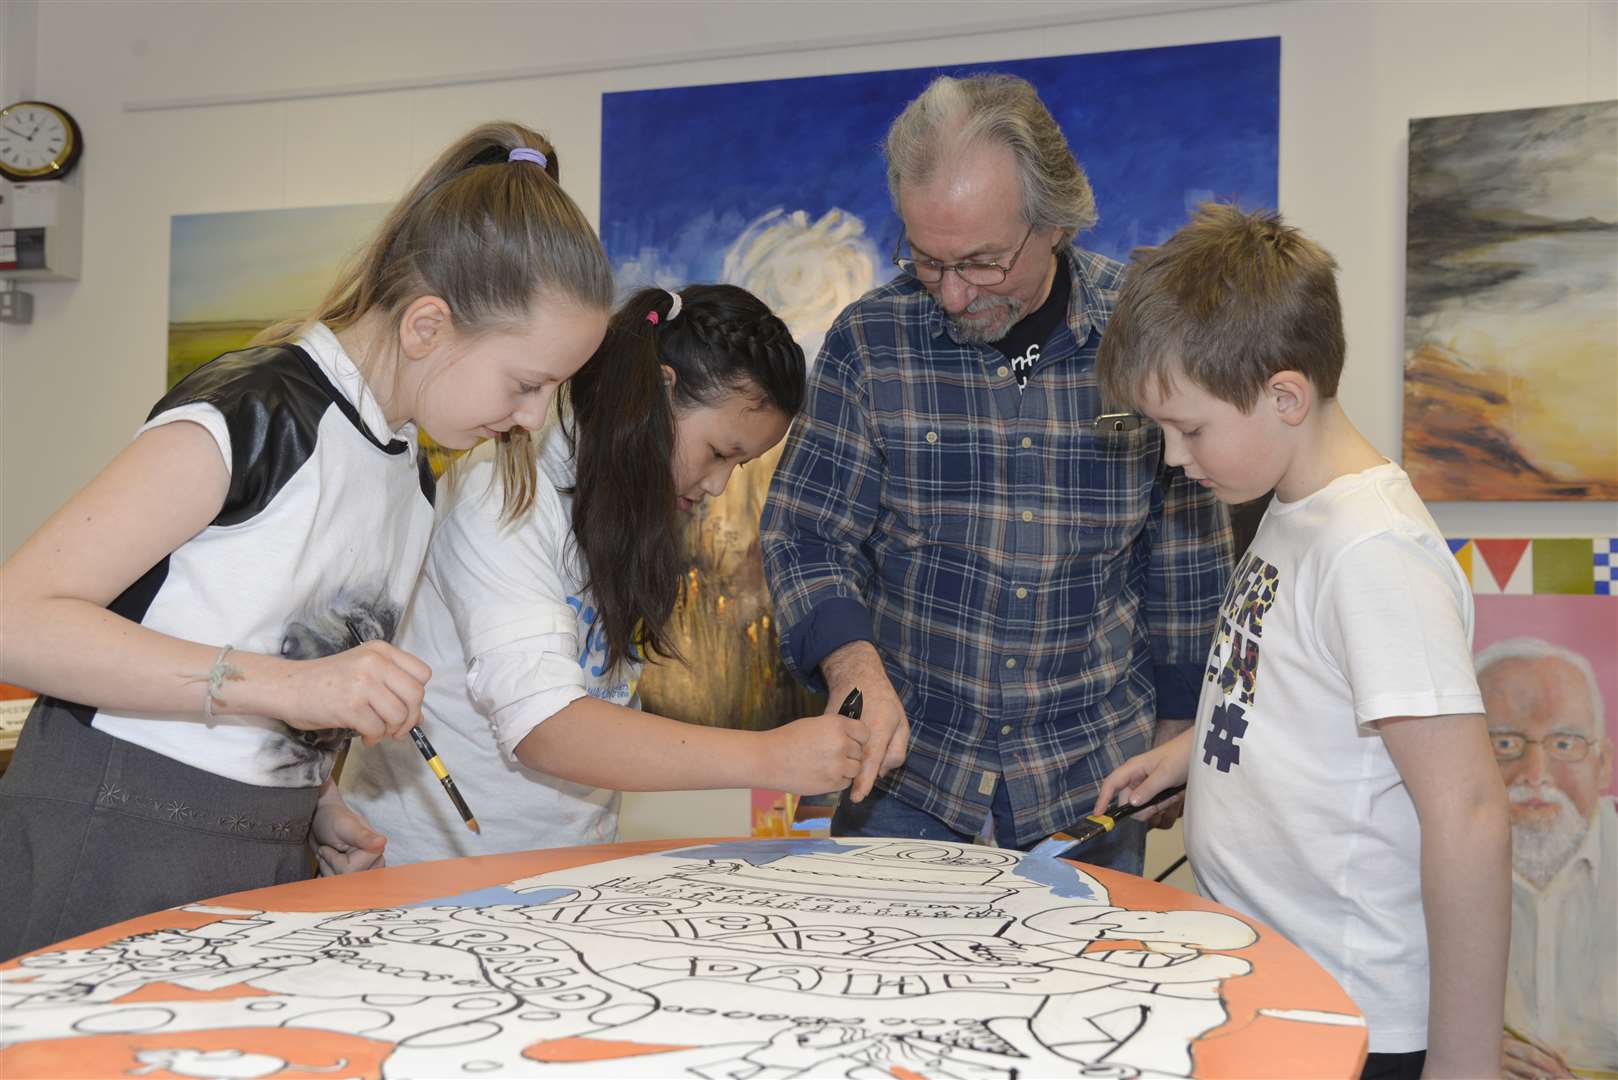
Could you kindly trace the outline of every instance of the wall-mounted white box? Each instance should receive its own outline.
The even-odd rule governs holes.
[[[83,198],[81,190],[74,179],[25,183],[0,182],[0,278],[19,280],[75,280],[79,278],[82,253]]]

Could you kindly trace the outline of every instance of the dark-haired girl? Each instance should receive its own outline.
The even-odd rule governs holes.
[[[500,469],[486,448],[458,464],[400,640],[432,667],[422,722],[477,814],[482,834],[470,833],[410,745],[356,747],[342,781],[349,803],[389,838],[388,857],[395,864],[463,855],[612,841],[616,837],[619,791],[761,786],[808,794],[841,789],[857,772],[866,731],[859,721],[826,715],[804,718],[766,733],[690,725],[641,711],[635,689],[644,654],[673,655],[667,634],[684,566],[683,520],[704,498],[722,493],[733,470],[779,443],[805,395],[805,359],[784,324],[750,293],[730,285],[638,292],[613,317],[605,343],[569,384],[559,420],[538,435],[538,455],[521,468]]]

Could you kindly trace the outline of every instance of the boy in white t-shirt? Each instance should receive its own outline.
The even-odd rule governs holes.
[[[1405,474],[1355,430],[1335,398],[1345,347],[1332,258],[1274,215],[1209,204],[1161,247],[1137,251],[1098,355],[1098,375],[1107,400],[1136,408],[1162,425],[1166,459],[1230,504],[1275,495],[1225,595],[1193,729],[1117,768],[1102,785],[1096,807],[1143,802],[1170,784],[1186,783],[1186,848],[1201,892],[1279,929],[1332,973],[1366,1014],[1370,1034],[1366,1077],[1498,1076],[1510,904],[1508,805],[1490,744],[1471,659],[1473,614],[1468,584]]]

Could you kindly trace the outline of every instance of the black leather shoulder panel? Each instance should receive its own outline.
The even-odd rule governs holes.
[[[320,420],[328,408],[349,404],[301,348],[292,344],[253,348],[223,355],[193,371],[152,408],[152,416],[188,403],[208,403],[224,416],[231,439],[232,467],[230,489],[214,525],[235,525],[260,513],[314,453]]]

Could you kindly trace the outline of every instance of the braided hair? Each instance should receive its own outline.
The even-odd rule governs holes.
[[[676,412],[716,404],[736,393],[793,418],[801,408],[806,394],[805,358],[785,324],[750,292],[732,285],[691,285],[681,291],[681,310],[670,320],[673,297],[663,289],[644,289],[631,296],[614,314],[601,347],[568,383],[565,429],[577,467],[572,512],[573,531],[606,641],[608,667],[633,655],[637,643],[647,655],[679,656],[666,631],[683,575],[683,520],[677,509],[673,475]],[[676,375],[671,391],[662,378],[661,365],[669,366]]]

